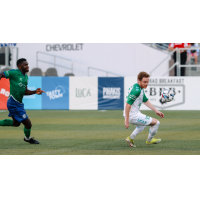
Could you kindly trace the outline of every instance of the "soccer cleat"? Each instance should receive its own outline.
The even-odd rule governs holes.
[[[150,142],[146,141],[147,146],[148,145],[153,144],[158,144],[161,140],[162,139],[157,139],[153,138]]]
[[[134,140],[129,137],[127,137],[125,141],[129,144],[130,147],[136,147],[135,143],[134,145]]]
[[[39,141],[38,141],[33,138],[32,138],[28,140],[27,141],[24,137],[24,141],[27,142],[29,142],[31,144],[39,144]]]

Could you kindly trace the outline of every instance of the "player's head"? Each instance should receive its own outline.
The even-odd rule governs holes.
[[[145,72],[140,72],[138,75],[138,84],[139,84],[141,88],[147,88],[149,81],[149,77],[151,76],[147,73]]]
[[[20,58],[19,60],[18,58],[16,65],[17,63],[17,66],[20,70],[24,72],[28,72],[29,70],[29,68],[27,60],[24,58]]]

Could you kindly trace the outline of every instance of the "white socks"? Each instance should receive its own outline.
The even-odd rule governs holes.
[[[136,128],[130,136],[131,139],[134,139],[137,135],[138,134],[142,132],[146,126],[136,126]]]
[[[150,127],[149,132],[148,138],[147,141],[150,142],[155,134],[156,134],[159,127],[160,123],[158,120],[157,123],[153,126]],[[146,126],[136,126],[136,128],[132,133],[130,136],[130,138],[134,140],[136,136],[144,130]]]
[[[160,124],[160,123],[158,120],[157,123],[155,125],[150,127],[149,132],[149,133],[147,141],[150,142],[155,134],[157,133],[158,128]]]
[[[25,135],[25,139],[28,140],[32,139],[30,138],[32,137],[27,138]]]

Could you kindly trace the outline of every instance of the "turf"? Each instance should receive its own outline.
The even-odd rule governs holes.
[[[139,134],[135,140],[136,148],[132,148],[125,142],[125,138],[134,130],[135,126],[131,125],[127,131],[124,127],[124,119],[122,115],[122,110],[98,111],[80,111],[58,110],[28,110],[27,113],[32,123],[32,131],[31,136],[36,138],[41,143],[38,145],[32,145],[23,141],[23,125],[17,128],[11,127],[0,127],[0,154],[3,155],[200,155],[200,111],[163,111],[165,118],[160,120],[161,124],[155,137],[162,139],[161,143],[154,145],[146,145],[145,141],[147,137],[149,126],[143,132]],[[0,112],[0,120],[8,118],[8,111]],[[156,118],[158,118],[153,111],[141,111],[147,115]]]

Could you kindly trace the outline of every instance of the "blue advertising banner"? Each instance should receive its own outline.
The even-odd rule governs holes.
[[[98,108],[99,110],[104,109],[112,110],[113,109],[124,109],[124,78],[122,77],[114,77],[104,78],[100,77],[99,79],[98,77]]]
[[[34,94],[35,95],[31,95],[25,96],[23,98],[24,108],[27,109],[42,109],[42,95],[43,95],[45,94],[40,95]],[[26,87],[30,90],[36,90],[37,88],[41,88],[42,90],[42,77],[29,77],[28,82],[28,86]]]
[[[69,77],[42,77],[42,88],[46,93],[45,92],[42,96],[42,109],[69,109]]]

